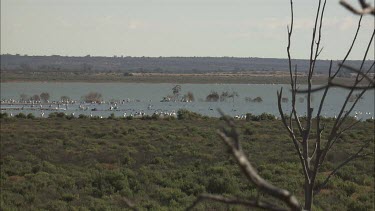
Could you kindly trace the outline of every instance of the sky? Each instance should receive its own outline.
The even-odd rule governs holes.
[[[290,21],[290,0],[284,0],[1,0],[1,54],[83,56],[87,55],[96,56],[148,56],[152,57],[165,56],[220,56],[280,58],[287,58],[287,26]],[[350,45],[353,38],[359,17],[349,12],[339,5],[338,0],[328,0],[324,20],[322,38],[323,51],[320,55],[320,59],[342,59]],[[310,49],[314,18],[318,1],[306,0],[294,0],[295,21],[291,52],[293,58],[309,58]],[[366,15],[363,20],[357,43],[348,59],[362,59],[367,45],[374,27],[374,18]],[[368,58],[374,59],[374,48],[371,48]],[[354,5],[358,1],[352,1]]]

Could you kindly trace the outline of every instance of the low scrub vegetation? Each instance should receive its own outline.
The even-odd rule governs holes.
[[[119,210],[126,208],[125,197],[144,210],[180,210],[188,207],[200,193],[210,193],[247,198],[258,196],[258,192],[244,177],[223,144],[216,135],[215,130],[226,124],[221,119],[209,118],[183,110],[178,112],[178,119],[147,118],[130,120],[122,118],[96,119],[85,116],[74,118],[57,113],[48,118],[37,118],[26,115],[13,118],[1,113],[1,178],[1,205],[3,210]],[[279,186],[292,191],[300,200],[304,197],[302,191],[303,179],[299,161],[293,149],[293,145],[279,120],[267,114],[256,116],[249,114],[247,120],[235,120],[241,135],[242,146],[262,177]],[[340,170],[325,189],[316,198],[313,210],[369,210],[373,208],[374,198],[374,158],[369,158],[354,161]],[[354,152],[359,145],[359,140],[373,140],[374,123],[369,121],[357,124],[355,128],[342,137],[329,156],[322,170],[338,165],[347,155]],[[196,207],[200,210],[223,210],[222,204],[211,202],[203,202]],[[333,119],[324,119],[327,128],[333,123]],[[242,210],[241,206],[234,206],[229,209]],[[373,143],[368,150],[373,150]],[[319,178],[320,183],[324,178]]]

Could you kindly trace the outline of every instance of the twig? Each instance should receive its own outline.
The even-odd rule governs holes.
[[[361,71],[353,67],[346,65],[342,63],[341,63],[337,65],[339,65],[339,66],[344,68],[348,70],[358,74],[365,78],[367,80],[372,84],[375,85],[375,80],[370,78],[368,75]],[[370,71],[375,64],[375,62],[373,62],[374,63],[370,66],[369,70],[370,68]]]
[[[333,82],[330,80],[329,80],[327,85],[325,85],[314,88],[311,89],[311,92],[316,92],[327,88],[336,87],[347,89],[352,90],[350,89],[358,90],[362,90],[375,89],[375,80],[370,78],[368,75],[369,70],[365,73],[357,69],[347,65],[345,65],[342,63],[339,64],[339,66],[349,70],[358,74],[368,81],[369,81],[370,85],[371,86],[362,86],[346,85]],[[305,90],[297,90],[297,93],[301,94],[302,93],[307,93],[310,91],[307,89],[303,89]],[[370,67],[369,71],[370,70],[374,67],[375,61]]]
[[[238,133],[232,134],[234,133],[227,133],[225,130],[223,131],[218,130],[217,132],[220,137],[228,146],[231,150],[232,154],[235,158],[239,166],[249,181],[251,181],[259,190],[264,192],[286,203],[291,210],[300,210],[300,206],[295,196],[288,191],[275,186],[269,183],[260,176],[259,175],[251,164],[247,157],[241,148],[237,148],[237,144],[232,141],[240,139]],[[229,117],[223,116],[224,119],[228,122],[230,122]],[[231,126],[233,132],[234,125]]]
[[[362,158],[367,156],[372,155],[372,153],[364,154],[360,154],[367,146],[368,148],[368,144],[362,146],[357,152],[349,157],[334,169],[326,178],[323,182],[322,184],[315,188],[314,193],[316,194],[320,192],[320,190],[326,186],[332,176],[333,176],[344,166],[351,161],[355,159]]]
[[[359,10],[355,8],[344,0],[341,0],[340,3],[343,6],[348,10],[355,14],[359,15],[363,15],[370,14],[375,16],[375,7],[371,6],[368,4],[363,0],[359,0],[359,2],[362,8],[362,10]]]
[[[135,205],[132,201],[125,197],[122,197],[120,198],[121,202],[122,202],[130,209],[134,211],[138,211],[138,210]]]

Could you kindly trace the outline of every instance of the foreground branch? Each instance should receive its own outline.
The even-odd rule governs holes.
[[[288,191],[277,187],[269,183],[260,176],[247,158],[247,157],[240,147],[238,147],[239,143],[234,143],[232,142],[240,139],[238,133],[229,133],[225,130],[222,131],[218,130],[217,133],[230,149],[239,166],[249,181],[251,181],[259,190],[264,192],[276,198],[277,198],[286,203],[291,210],[300,210],[300,206],[295,196]],[[234,131],[235,126],[230,118],[222,114],[226,122],[230,125],[232,129],[231,131]]]
[[[343,6],[348,10],[353,13],[359,15],[363,15],[370,14],[375,16],[375,7],[372,6],[366,3],[365,0],[358,0],[362,8],[363,9],[357,9],[344,0],[341,0],[340,3]]]
[[[361,153],[362,151],[369,146],[367,143],[366,145],[362,147],[354,154],[349,157],[334,169],[326,178],[323,182],[322,184],[315,188],[315,189],[314,193],[316,194],[320,192],[320,190],[324,188],[328,183],[331,177],[335,175],[339,170],[351,161],[357,159],[361,158],[366,157],[373,154],[374,153],[362,154]]]
[[[349,85],[341,84],[334,82],[330,79],[329,80],[327,85],[320,86],[315,88],[313,88],[310,90],[311,92],[315,92],[326,89],[327,88],[336,87],[352,90],[350,89],[358,90],[362,90],[375,89],[375,80],[369,77],[370,76],[366,73],[370,72],[365,73],[357,69],[347,65],[345,65],[341,63],[342,64],[337,64],[341,67],[347,69],[352,72],[356,73],[361,76],[369,82],[369,86],[363,86]],[[303,89],[305,90],[297,90],[297,93],[308,93],[309,91],[308,89]],[[370,67],[369,71],[370,70],[374,67],[375,61]]]

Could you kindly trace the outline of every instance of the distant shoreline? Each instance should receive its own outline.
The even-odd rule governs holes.
[[[87,74],[81,73],[42,72],[32,73],[19,73],[1,72],[1,83],[34,82],[77,82],[100,83],[164,83],[187,84],[290,84],[290,76],[286,73],[251,73],[217,73],[195,74],[180,74],[158,73],[133,73],[132,75],[126,76],[120,73],[91,73]],[[327,75],[316,75],[313,79],[313,84],[315,85],[327,83]],[[348,84],[349,84],[355,79],[351,78],[341,78],[343,77],[334,79],[338,82]],[[300,75],[297,81],[301,84],[307,84],[306,76]]]

